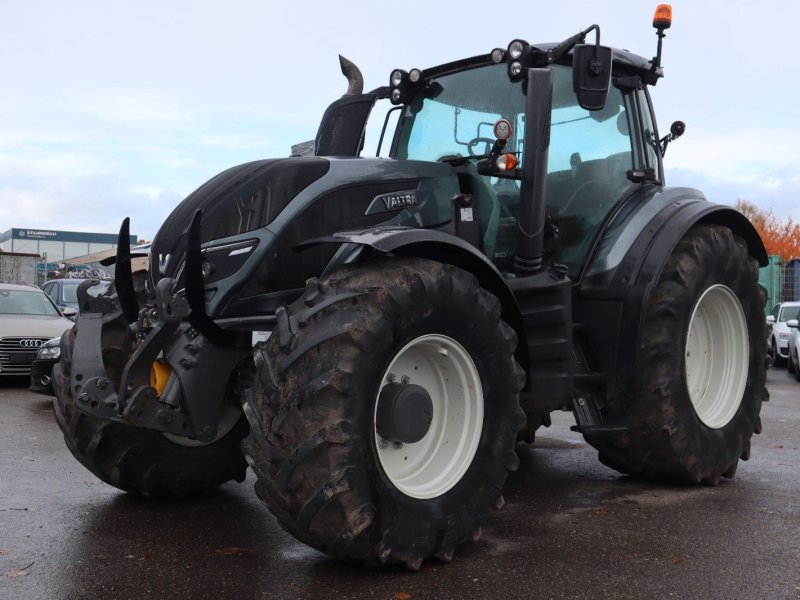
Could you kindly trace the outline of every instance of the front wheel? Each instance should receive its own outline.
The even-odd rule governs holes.
[[[678,482],[702,482],[716,484],[721,477],[734,477],[739,459],[748,459],[752,432],[761,433],[760,407],[766,397],[765,340],[763,309],[766,300],[758,281],[758,262],[749,256],[746,243],[725,226],[699,225],[692,228],[677,245],[668,260],[646,306],[635,369],[636,375],[624,392],[608,404],[608,421],[628,428],[623,434],[586,439],[599,450],[600,461],[622,472]]]
[[[282,525],[300,540],[331,555],[368,564],[401,563],[414,570],[429,556],[449,561],[457,545],[477,534],[487,509],[501,502],[501,490],[509,470],[516,469],[515,440],[525,421],[517,400],[525,375],[514,360],[516,334],[502,319],[500,302],[464,270],[423,259],[386,259],[344,269],[308,285],[304,296],[278,314],[277,330],[256,353],[257,379],[245,410],[252,428],[244,449],[259,479],[255,489]]]
[[[251,376],[252,367],[241,366],[242,376],[233,375],[216,439],[209,443],[202,443],[188,438],[137,427],[121,422],[99,419],[78,410],[70,385],[74,342],[79,322],[61,336],[61,361],[54,366],[53,377],[56,394],[54,409],[57,422],[63,433],[67,446],[78,461],[103,481],[124,491],[148,497],[177,499],[192,495],[212,493],[222,484],[230,480],[243,481],[246,475],[246,462],[241,451],[241,442],[248,430],[248,424],[242,414],[240,397],[244,386]],[[131,349],[127,327],[121,326],[104,330],[102,344],[104,361],[108,376],[117,383]]]

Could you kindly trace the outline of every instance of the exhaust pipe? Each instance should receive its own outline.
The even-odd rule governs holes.
[[[345,96],[355,95],[359,95],[363,93],[364,82],[362,73],[354,63],[341,55],[338,55],[342,73],[348,79],[348,88]]]
[[[550,137],[552,95],[553,83],[551,70],[530,68],[528,72],[526,104],[525,155],[519,214],[517,251],[514,260],[515,271],[525,275],[533,274],[542,270],[544,240],[546,180]]]

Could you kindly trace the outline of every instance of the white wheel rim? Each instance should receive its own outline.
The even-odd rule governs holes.
[[[748,330],[744,312],[736,295],[724,285],[714,285],[706,290],[695,305],[688,328],[685,355],[685,372],[686,384],[693,407],[699,419],[710,428],[718,429],[729,423],[736,413],[741,403],[748,375],[749,359],[749,345]]]
[[[480,442],[484,416],[483,393],[479,372],[466,350],[452,338],[442,335],[425,335],[411,341],[397,353],[382,377],[381,389],[391,381],[421,385],[431,397],[433,410],[430,428],[419,442],[403,444],[383,440],[373,425],[374,442],[381,467],[388,478],[397,489],[408,496],[419,499],[435,498],[445,493],[459,482],[472,462]],[[377,398],[373,423],[377,417]]]
[[[240,408],[227,404],[223,405],[223,412],[218,426],[217,435],[211,440],[207,442],[203,442],[196,439],[165,432],[161,434],[172,442],[179,445],[187,447],[199,447],[212,444],[219,440],[229,433],[235,426],[243,413]]]

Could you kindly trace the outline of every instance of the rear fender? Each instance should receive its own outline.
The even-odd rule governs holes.
[[[651,189],[643,192],[644,197],[633,198],[635,206],[632,210],[623,208],[618,215],[622,223],[612,222],[600,240],[580,282],[575,301],[576,320],[586,324],[589,342],[602,369],[607,375],[607,397],[624,388],[632,375],[646,306],[667,260],[678,243],[690,228],[698,224],[717,224],[727,226],[747,243],[750,255],[757,259],[760,265],[767,265],[767,253],[755,228],[743,215],[731,207],[708,202],[701,192],[688,188]]]

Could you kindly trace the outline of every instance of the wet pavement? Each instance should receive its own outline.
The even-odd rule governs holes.
[[[0,380],[0,599],[290,598],[361,598],[394,600],[464,598],[800,598],[800,385],[778,368],[767,375],[772,399],[762,410],[764,434],[754,437],[751,461],[740,463],[737,478],[714,487],[672,487],[625,478],[598,463],[595,452],[570,430],[571,414],[555,413],[553,427],[538,432],[536,447],[522,451],[520,470],[506,484],[506,507],[487,516],[480,541],[461,547],[450,565],[428,560],[417,574],[394,568],[371,570],[339,563],[303,545],[282,530],[254,494],[252,474],[244,484],[226,484],[216,496],[179,503],[153,502],[132,497],[100,482],[72,458],[55,423],[48,398],[27,392],[24,380]]]

